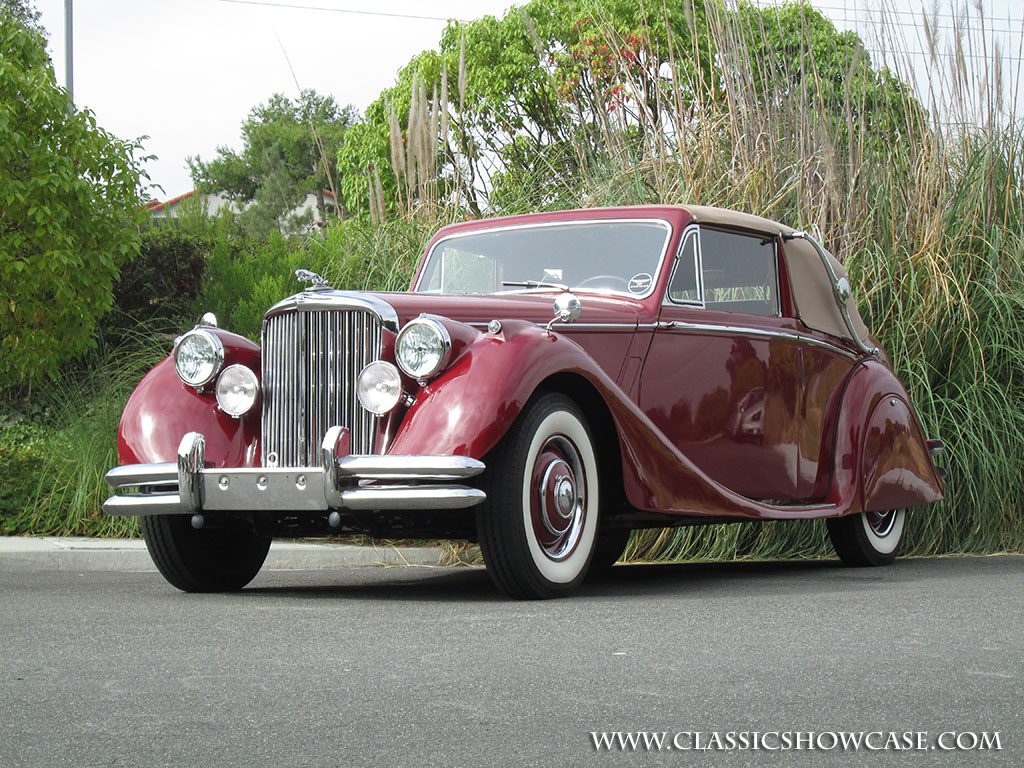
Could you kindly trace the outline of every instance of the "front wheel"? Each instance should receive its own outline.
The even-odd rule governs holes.
[[[869,512],[828,519],[826,523],[830,539],[837,554],[846,565],[855,566],[870,566],[887,565],[893,562],[900,548],[905,523],[906,511],[902,509],[879,512]]]
[[[581,411],[572,400],[558,393],[547,393],[530,402],[488,459],[487,499],[477,510],[477,527],[481,549],[489,575],[500,590],[514,598],[547,598],[567,594],[581,583],[590,565],[598,529],[599,489],[597,458],[589,428]]]
[[[142,516],[141,527],[147,548],[157,568],[169,583],[185,592],[218,592],[239,590],[253,579],[266,559],[271,539],[257,534],[248,526],[242,523],[229,524],[226,528],[208,529],[194,529],[188,515]]]

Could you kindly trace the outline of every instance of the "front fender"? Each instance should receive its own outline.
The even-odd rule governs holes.
[[[422,388],[402,421],[388,452],[394,454],[463,455],[480,459],[497,444],[542,381],[554,373],[564,371],[580,371],[589,359],[576,344],[556,334],[549,334],[530,322],[504,321],[500,334],[477,334],[445,372]]]
[[[443,375],[424,387],[403,421],[390,448],[391,454],[421,454],[462,455],[483,459],[507,431],[532,395],[545,381],[558,374],[578,375],[596,390],[610,413],[619,441],[624,487],[629,503],[638,509],[673,514],[729,516],[752,518],[773,516],[770,510],[715,483],[680,452],[577,344],[557,334],[549,334],[532,323],[504,320],[501,335],[481,334]]]
[[[169,356],[152,369],[133,391],[122,414],[118,432],[118,458],[121,465],[169,462],[176,461],[178,447],[183,435],[192,431],[201,432],[206,439],[206,460],[214,466],[256,466],[259,462],[260,409],[258,405],[241,418],[232,418],[218,409],[212,386],[200,392],[184,384],[174,370],[173,357]],[[243,337],[218,329],[209,328],[222,340],[225,352],[225,366],[236,363],[247,365],[259,375],[260,371],[259,347]]]

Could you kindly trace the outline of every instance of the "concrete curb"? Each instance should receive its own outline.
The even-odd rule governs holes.
[[[0,537],[0,573],[39,571],[154,571],[155,567],[142,539],[97,539],[73,537]],[[439,547],[379,547],[317,542],[299,542],[274,540],[263,570],[306,570],[382,566],[438,565],[442,554]]]

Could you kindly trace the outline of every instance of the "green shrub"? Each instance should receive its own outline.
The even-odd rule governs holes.
[[[76,367],[34,394],[32,401],[6,401],[0,419],[0,500],[0,534],[119,536],[136,535],[138,528],[134,518],[112,518],[101,512],[101,503],[111,493],[102,476],[117,463],[116,449],[119,418],[129,395],[145,373],[169,352],[169,338],[143,324],[127,334],[117,347],[100,348],[89,353]]]
[[[122,268],[119,279],[114,288],[114,304],[121,318],[130,322],[144,322],[158,317],[165,318],[177,317],[190,310],[201,289],[206,267],[205,251],[210,247],[209,241],[197,236],[183,233],[174,229],[158,229],[142,233],[139,257]]]
[[[295,278],[296,269],[308,269],[321,275],[334,287],[352,290],[400,290],[408,287],[421,253],[438,224],[397,220],[376,226],[350,219],[328,228],[323,234],[303,239],[288,239],[275,232],[265,241],[235,239],[215,241],[208,252],[203,288],[192,306],[192,315],[197,317],[208,310],[216,313],[220,326],[254,340],[258,339],[263,315],[270,306],[306,287]]]
[[[32,508],[42,480],[40,472],[45,460],[47,430],[39,425],[17,421],[13,423],[0,424],[0,470],[3,474],[3,481],[0,485],[0,535],[9,535],[27,532],[21,522],[25,511]]]
[[[111,307],[112,287],[121,266],[136,253],[139,235],[134,223],[142,214],[139,196],[139,174],[133,155],[137,145],[120,140],[98,127],[93,114],[87,110],[68,110],[68,94],[57,86],[43,38],[4,14],[0,14],[0,263],[0,388],[41,381],[58,375],[61,364],[85,352],[94,342],[94,323]]]

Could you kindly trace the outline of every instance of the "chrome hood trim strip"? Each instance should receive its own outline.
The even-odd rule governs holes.
[[[289,297],[272,306],[264,315],[264,325],[268,317],[285,312],[296,311],[338,310],[353,309],[371,312],[379,318],[384,328],[395,333],[399,331],[399,317],[393,306],[379,297],[367,293],[315,287]]]

